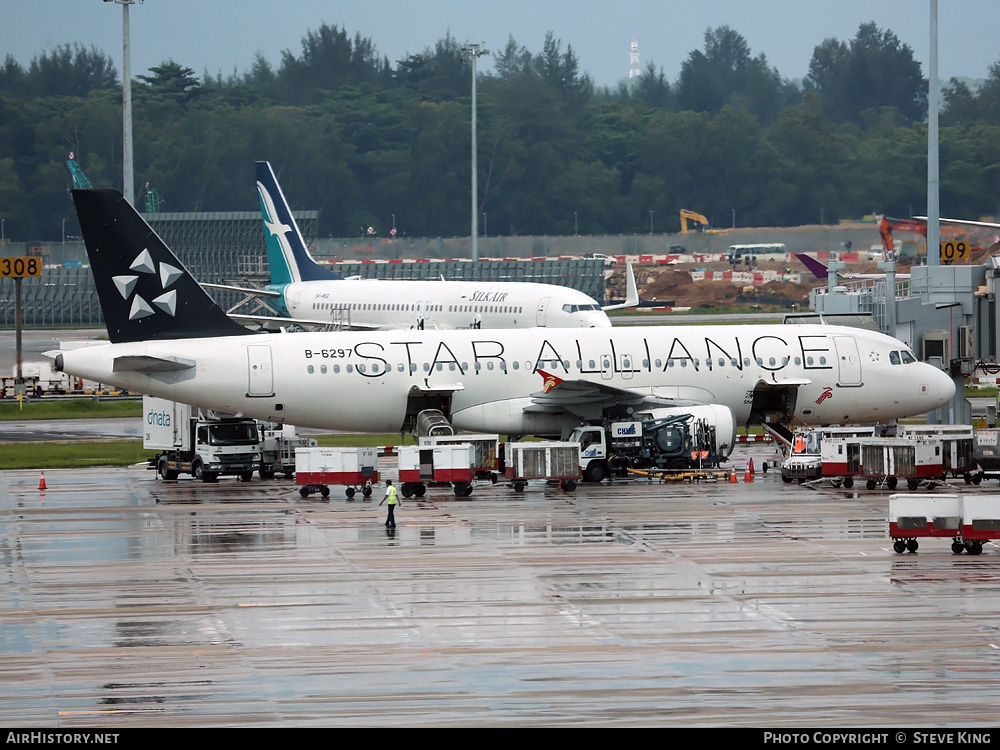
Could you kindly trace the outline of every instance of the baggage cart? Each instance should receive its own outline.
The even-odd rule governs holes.
[[[379,476],[376,470],[378,454],[376,447],[300,447],[295,449],[295,478],[301,497],[307,497],[314,492],[319,492],[324,499],[330,495],[329,485],[345,486],[346,497],[351,500],[359,489],[366,499],[372,495],[372,484],[378,482]]]
[[[511,442],[505,444],[505,474],[515,492],[522,492],[527,481],[534,479],[554,481],[559,481],[561,488],[566,491],[573,491],[581,477],[580,458],[580,443],[573,441],[541,441],[539,442]]]
[[[467,497],[472,494],[474,481],[476,477],[476,446],[469,443],[455,443],[434,445],[400,446],[396,448],[399,472],[400,491],[404,497],[423,497],[429,483],[444,483],[451,484],[457,497]]]
[[[895,552],[900,553],[906,551],[915,552],[918,548],[918,538],[943,537],[952,539],[951,551],[956,554],[966,551],[971,555],[981,555],[984,541],[1000,539],[1000,495],[921,494],[891,495],[889,509],[889,530]]]

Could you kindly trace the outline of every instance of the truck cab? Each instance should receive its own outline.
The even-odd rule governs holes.
[[[151,468],[155,468],[161,478],[167,480],[177,479],[180,473],[190,473],[198,480],[211,481],[222,475],[234,475],[248,482],[261,465],[261,440],[256,421],[251,419],[205,412],[189,405],[144,395],[143,400],[144,420],[143,449],[160,451],[158,455],[149,460]]]

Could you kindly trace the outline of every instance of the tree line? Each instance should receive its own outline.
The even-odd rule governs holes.
[[[695,210],[716,226],[786,226],[835,222],[877,212],[902,216],[925,211],[927,83],[910,48],[889,31],[866,22],[851,41],[828,39],[815,48],[805,80],[787,80],[727,25],[705,31],[703,48],[690,52],[673,82],[651,62],[638,76],[612,87],[596,87],[569,46],[550,33],[537,53],[511,39],[494,54],[494,70],[477,78],[479,225],[491,235],[602,234],[678,232],[680,209]],[[249,70],[227,76],[196,72],[171,59],[136,77],[133,86],[134,169],[139,207],[145,189],[155,188],[165,211],[255,210],[253,161],[270,160],[294,208],[320,210],[321,236],[352,236],[371,228],[415,236],[461,236],[469,232],[471,64],[460,43],[448,34],[426,50],[391,64],[368,38],[325,24],[303,36],[299,53],[285,50],[274,67],[259,52]],[[7,238],[57,240],[63,224],[76,227],[64,161],[72,151],[93,185],[121,188],[122,139],[120,79],[113,61],[99,50],[72,43],[38,55],[25,67],[8,55],[0,69],[0,213]],[[952,78],[943,89],[940,139],[941,215],[968,218],[997,214],[1000,179],[1000,59],[979,86]]]

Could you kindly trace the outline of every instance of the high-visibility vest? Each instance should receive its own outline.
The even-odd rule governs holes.
[[[390,485],[388,492],[388,504],[393,505],[397,504],[396,487]]]

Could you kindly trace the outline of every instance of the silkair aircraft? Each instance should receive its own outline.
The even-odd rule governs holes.
[[[117,190],[74,190],[73,195],[112,344],[58,353],[56,368],[81,377],[177,401],[298,425],[351,431],[392,432],[414,428],[423,412],[438,412],[462,431],[561,436],[581,422],[697,405],[727,406],[739,424],[798,421],[807,424],[883,421],[926,413],[948,402],[955,393],[952,380],[936,368],[917,361],[903,342],[861,329],[821,325],[764,325],[450,331],[312,332],[250,335],[220,310]]]
[[[316,262],[310,255],[268,161],[256,163],[256,179],[264,225],[271,281],[265,294],[285,318],[271,318],[271,322],[294,322],[309,326],[328,326],[343,329],[477,328],[482,329],[544,327],[553,328],[610,327],[608,315],[594,299],[571,287],[525,282],[482,282],[427,280],[344,279]],[[605,309],[634,306],[639,302],[632,273],[629,268],[629,294],[625,304],[610,306]],[[269,319],[233,314],[235,319],[264,320]]]

